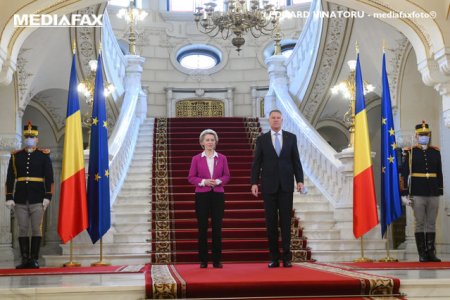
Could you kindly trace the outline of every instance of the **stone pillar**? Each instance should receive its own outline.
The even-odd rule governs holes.
[[[265,98],[264,105],[264,112],[266,117],[268,117],[270,111],[277,108],[277,103],[276,105],[277,98],[275,94],[274,96],[273,86],[286,86],[287,88],[289,82],[287,74],[287,69],[285,64],[286,58],[282,55],[275,55],[266,59],[266,63],[268,67],[269,83],[269,91]]]
[[[5,184],[7,175],[7,171],[10,158],[10,152],[15,149],[19,148],[20,144],[20,135],[15,136],[4,136],[0,137],[0,267],[13,267],[14,265],[13,237],[12,233],[12,229],[14,226],[11,222],[11,212],[5,205]]]

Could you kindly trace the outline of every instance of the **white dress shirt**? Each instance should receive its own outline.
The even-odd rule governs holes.
[[[210,173],[211,178],[211,180],[214,173],[214,167],[215,157],[218,157],[218,155],[216,151],[215,150],[213,154],[211,157],[207,156],[205,151],[203,151],[201,155],[201,157],[206,157],[207,161],[208,169]],[[199,184],[199,186],[205,186],[205,179],[203,179]],[[216,184],[219,185],[221,184],[221,180],[217,179],[216,180]]]

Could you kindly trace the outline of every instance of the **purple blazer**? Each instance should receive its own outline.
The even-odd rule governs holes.
[[[218,157],[214,157],[214,161],[215,159],[213,174],[212,178],[209,171],[206,157],[201,157],[201,153],[193,157],[191,163],[190,169],[188,177],[188,181],[196,187],[195,190],[196,193],[200,192],[208,192],[212,189],[208,186],[199,186],[199,183],[204,179],[218,179],[221,180],[221,184],[213,188],[215,192],[224,192],[224,185],[228,183],[230,179],[230,174],[229,170],[226,156],[221,154],[217,152]]]

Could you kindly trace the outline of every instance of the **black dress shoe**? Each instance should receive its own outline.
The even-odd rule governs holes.
[[[200,264],[200,268],[207,268],[207,264],[208,266],[207,262],[201,262]]]
[[[279,262],[277,261],[271,261],[268,265],[269,268],[275,268],[280,266]]]
[[[291,261],[287,260],[283,261],[283,267],[288,268],[292,267],[292,265]]]
[[[223,268],[223,267],[222,263],[218,262],[217,263],[213,263],[213,267],[216,268]]]

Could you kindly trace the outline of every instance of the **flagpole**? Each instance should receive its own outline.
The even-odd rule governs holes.
[[[103,241],[101,237],[100,242],[100,260],[97,262],[92,263],[91,266],[108,266],[112,264],[103,261]]]
[[[69,244],[70,249],[69,258],[69,262],[64,263],[63,266],[64,267],[80,267],[81,265],[80,263],[76,262],[73,261],[73,244],[71,239],[70,241],[70,246]]]
[[[369,258],[365,257],[364,256],[364,243],[363,236],[360,237],[361,253],[361,257],[353,260],[353,262],[373,262],[373,260]]]
[[[390,256],[390,246],[389,237],[392,237],[392,229],[391,225],[388,225],[387,229],[386,242],[386,250],[387,256],[379,260],[379,262],[398,262],[398,259],[394,258]]]

